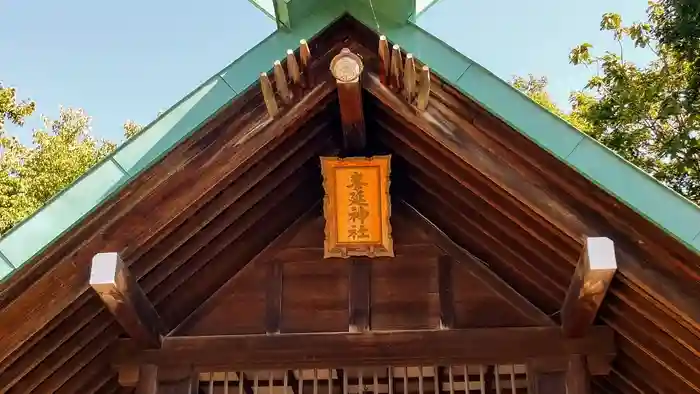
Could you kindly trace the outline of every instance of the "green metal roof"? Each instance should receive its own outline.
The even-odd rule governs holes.
[[[700,252],[700,208],[534,102],[479,65],[411,22],[419,10],[430,5],[431,0],[373,0],[374,13],[369,6],[369,0],[250,0],[274,5],[280,29],[205,82],[145,128],[143,132],[122,146],[30,217],[0,239],[0,278],[4,279],[77,224],[104,201],[157,161],[230,101],[256,82],[261,70],[269,69],[274,61],[284,57],[286,49],[297,47],[300,38],[310,38],[347,12],[372,29],[378,28],[373,13],[378,16],[383,34],[430,66],[432,70],[517,130],[696,252]]]

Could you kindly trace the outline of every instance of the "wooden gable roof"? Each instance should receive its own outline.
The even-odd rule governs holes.
[[[299,31],[277,33],[210,81],[161,119],[167,119],[183,107],[186,116],[156,123],[139,139],[124,148],[93,172],[108,181],[97,186],[90,174],[4,240],[15,245],[34,230],[48,238],[45,219],[56,212],[84,216],[78,223],[60,224],[71,229],[49,245],[10,254],[10,259],[34,258],[3,282],[0,303],[0,392],[109,392],[117,389],[116,377],[110,368],[107,351],[122,331],[87,287],[87,267],[96,252],[119,250],[170,328],[178,327],[214,293],[305,212],[312,210],[322,196],[316,156],[338,150],[340,129],[334,83],[324,76],[331,56],[347,45],[372,63],[378,36],[353,18],[342,17],[312,42],[313,68],[323,70],[298,103],[273,120],[267,116],[258,86],[247,87],[263,67],[300,39],[314,35],[336,17],[335,13],[311,15]],[[450,255],[464,248],[545,314],[556,318],[585,236],[605,235],[615,239],[620,267],[599,318],[618,332],[619,353],[610,376],[595,380],[599,392],[700,392],[700,368],[693,363],[700,354],[700,308],[697,303],[700,258],[679,233],[668,234],[614,196],[601,178],[592,182],[561,160],[560,150],[572,148],[567,157],[592,144],[582,136],[573,147],[541,144],[527,129],[543,123],[518,124],[518,116],[492,109],[500,99],[471,100],[456,88],[460,87],[476,99],[491,95],[470,84],[482,71],[473,63],[477,74],[454,71],[466,62],[451,55],[452,62],[437,64],[428,111],[418,114],[378,82],[377,72],[369,67],[365,84],[369,142],[373,150],[394,154],[392,196],[439,227],[456,244]],[[434,37],[398,31],[391,39],[412,41],[420,61],[443,53]],[[97,208],[81,207],[82,212],[60,212],[86,192]],[[191,135],[190,131],[223,104],[224,108]],[[175,147],[165,155],[159,145]],[[544,124],[556,120],[543,113]]]

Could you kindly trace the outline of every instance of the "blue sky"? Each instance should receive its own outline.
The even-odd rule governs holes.
[[[37,100],[38,113],[56,117],[60,105],[83,108],[93,119],[93,134],[116,141],[122,138],[121,126],[127,118],[145,124],[273,31],[275,25],[246,0],[207,0],[189,1],[157,0],[124,0],[117,2],[98,2],[86,0],[57,1],[4,1],[0,8],[0,78],[5,85],[17,87],[20,97]],[[646,0],[598,0],[576,1],[554,0],[443,0],[422,14],[418,21],[420,25],[507,81],[514,75],[547,75],[551,92],[558,103],[565,106],[569,92],[584,85],[591,71],[570,65],[567,58],[570,48],[586,40],[601,49],[618,50],[608,35],[598,31],[601,13],[610,11],[619,12],[627,22],[644,19]],[[41,125],[38,115],[32,118],[23,129],[10,129],[28,143],[31,129]],[[646,52],[625,53],[626,58],[643,63],[651,59]]]

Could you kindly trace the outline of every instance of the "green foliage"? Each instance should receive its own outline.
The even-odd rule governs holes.
[[[10,135],[2,128],[4,123],[0,122],[0,235],[34,212],[59,192],[72,183],[94,165],[105,157],[115,149],[115,143],[94,138],[91,133],[91,119],[81,109],[61,108],[58,119],[43,118],[44,127],[33,131],[33,145],[24,146],[17,138]],[[0,121],[8,120],[21,127],[25,118],[33,113],[36,104],[28,101],[17,102],[15,89],[3,88],[0,92]],[[139,133],[143,128],[131,120],[124,123],[124,136],[129,138]]]
[[[695,202],[700,204],[700,108],[698,104],[694,64],[700,64],[700,58],[689,58],[668,40],[658,38],[669,18],[668,11],[663,4],[652,2],[648,10],[649,21],[624,25],[619,14],[604,13],[600,26],[601,30],[611,32],[620,47],[620,53],[593,54],[591,44],[584,43],[574,48],[569,55],[570,63],[595,69],[596,73],[588,82],[584,89],[572,93],[570,99],[572,106],[572,113],[562,113],[546,95],[546,83],[528,85],[523,78],[514,80],[515,86],[541,104],[613,150],[623,157]],[[627,38],[637,47],[653,51],[657,58],[648,65],[640,66],[624,60],[624,42]]]
[[[98,140],[91,136],[90,118],[80,109],[61,108],[59,118],[54,120],[43,117],[44,127],[33,132],[33,146],[25,146],[18,139],[5,134],[0,134],[0,148],[4,151],[0,162],[0,234],[5,232],[18,222],[32,213],[57,193],[70,184],[114,149],[115,144]]]
[[[587,131],[590,127],[582,117],[577,113],[567,113],[561,110],[552,100],[547,90],[547,84],[548,82],[546,77],[536,77],[531,74],[526,78],[522,77],[514,77],[511,83],[514,87],[530,97],[534,101],[569,123],[573,126],[582,131]]]
[[[16,88],[4,88],[1,81],[0,84],[0,133],[3,133],[5,121],[8,120],[16,125],[21,126],[24,122],[24,118],[29,116],[35,111],[35,103],[32,101],[24,101],[18,102],[16,96]]]
[[[693,99],[697,104],[700,85],[700,1],[694,0],[663,0],[651,5],[654,7],[652,17],[655,22],[654,36],[659,42],[675,51],[680,58],[692,64],[692,79],[691,83]]]
[[[142,126],[138,124],[131,120],[128,120],[123,124],[124,134],[126,138],[127,139],[131,138],[136,135],[142,131]]]

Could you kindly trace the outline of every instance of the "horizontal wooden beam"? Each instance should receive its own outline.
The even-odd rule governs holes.
[[[166,334],[165,327],[151,302],[148,299],[145,293],[128,270],[118,253],[98,253],[93,257],[89,281],[91,287],[99,296],[107,308],[128,335],[142,347],[151,348],[158,348],[161,343],[161,336]]]
[[[561,311],[562,328],[565,334],[571,337],[577,337],[583,335],[592,325],[615,273],[617,268],[613,241],[605,237],[592,237],[584,239],[584,248],[569,287]]]
[[[115,348],[114,365],[147,364],[172,367],[192,365],[199,370],[273,369],[328,368],[363,366],[455,364],[497,364],[524,363],[531,359],[546,358],[563,358],[565,364],[571,354],[580,354],[589,357],[611,359],[615,353],[612,330],[607,327],[595,327],[583,338],[566,338],[559,327],[541,327],[397,331],[372,331],[361,333],[333,333],[213,336],[203,337],[165,337],[161,349],[141,349],[128,339]]]

